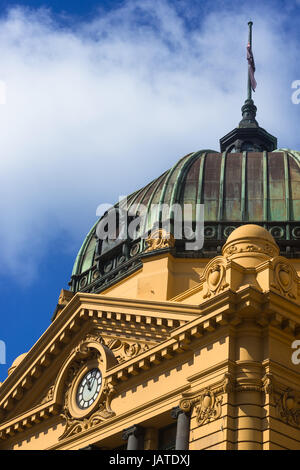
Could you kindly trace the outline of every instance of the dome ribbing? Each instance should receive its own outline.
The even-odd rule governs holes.
[[[150,231],[154,224],[162,218],[172,218],[172,205],[178,203],[182,208],[184,204],[190,204],[192,221],[196,221],[196,204],[204,204],[204,244],[203,249],[195,252],[185,250],[183,240],[177,240],[172,251],[175,257],[212,257],[219,253],[228,236],[236,227],[248,223],[260,225],[266,228],[275,239],[284,255],[296,257],[300,256],[299,244],[300,236],[300,152],[286,149],[280,149],[272,152],[249,152],[235,153],[227,151],[220,153],[209,150],[203,150],[184,156],[169,170],[153,181],[127,198],[128,210],[134,208],[133,212],[137,214],[142,204],[148,209],[144,222],[135,239],[126,239],[123,243],[107,245],[105,249],[97,239],[96,234],[97,222],[87,236],[78,254],[73,268],[71,284],[73,290],[97,292],[102,290],[123,277],[127,276],[140,266],[142,256],[147,256],[145,239],[141,239],[141,234]],[[165,209],[166,205],[170,208],[166,215]],[[156,207],[155,211],[150,209]]]

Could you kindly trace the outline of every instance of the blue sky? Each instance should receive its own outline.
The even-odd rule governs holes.
[[[95,220],[96,208],[100,203],[114,203],[122,195],[129,194],[159,175],[187,153],[205,148],[218,149],[218,140],[238,124],[245,95],[247,67],[245,53],[248,19],[253,19],[253,48],[256,65],[257,90],[254,97],[258,110],[257,118],[260,125],[278,137],[279,146],[300,149],[299,119],[300,106],[291,103],[292,81],[300,80],[299,49],[300,0],[262,2],[169,0],[87,1],[64,1],[0,2],[0,83],[5,89],[5,102],[0,105],[0,207],[1,211],[0,240],[0,339],[6,343],[6,364],[0,364],[0,382],[6,378],[8,368],[16,356],[29,350],[49,325],[61,288],[67,288],[76,254],[86,234]]]

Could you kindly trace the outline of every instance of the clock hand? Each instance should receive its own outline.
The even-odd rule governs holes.
[[[96,379],[96,378],[94,375],[93,380],[91,386],[92,389],[94,384],[94,383]]]
[[[91,391],[91,382],[88,378],[87,381],[88,390]]]
[[[88,389],[90,392],[94,384],[96,378],[96,374],[94,372],[90,379],[87,379],[87,383]]]
[[[89,380],[89,383],[88,388],[90,392],[92,388],[96,379],[95,373]]]

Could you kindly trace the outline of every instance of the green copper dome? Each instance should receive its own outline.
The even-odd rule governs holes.
[[[210,150],[203,150],[184,156],[169,170],[143,188],[127,197],[128,208],[133,207],[136,215],[141,205],[146,206],[147,212],[144,223],[135,239],[125,240],[121,243],[103,248],[96,235],[97,222],[87,235],[75,261],[70,284],[72,291],[98,292],[140,268],[142,256],[147,256],[145,239],[140,238],[140,234],[151,230],[165,204],[171,207],[173,203],[190,204],[192,208],[192,219],[195,220],[197,203],[204,204],[204,247],[197,251],[187,251],[182,240],[176,240],[172,252],[175,257],[213,257],[220,253],[222,246],[231,232],[239,225],[250,223],[261,225],[268,229],[277,242],[283,255],[300,258],[300,152],[287,149],[280,149],[270,152],[264,151],[260,152],[246,151],[238,153],[229,149],[221,153]],[[158,208],[156,213],[150,210],[153,204]]]

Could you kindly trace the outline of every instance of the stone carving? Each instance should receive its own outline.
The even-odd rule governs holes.
[[[115,393],[115,389],[112,385],[108,383],[103,389],[101,393],[101,401],[97,410],[93,413],[89,417],[81,419],[74,419],[70,414],[66,406],[64,406],[63,412],[61,416],[66,422],[66,426],[64,432],[58,439],[61,440],[72,435],[80,433],[93,427],[103,421],[115,415],[115,412],[111,408],[111,400]]]
[[[238,248],[236,245],[231,245],[227,247],[224,251],[224,257],[228,257],[234,254],[241,253],[251,253],[249,252],[257,253],[261,253],[266,254],[272,257],[276,256],[276,250],[272,246],[268,244],[263,244],[265,245],[261,246],[254,244],[245,244],[247,245]]]
[[[214,294],[216,294],[228,287],[229,285],[225,280],[225,274],[226,274],[224,265],[217,261],[209,267],[206,273],[206,277],[207,287],[204,293],[203,298],[207,298]]]
[[[172,234],[171,234],[164,229],[158,229],[151,233],[150,232],[150,236],[146,239],[147,246],[146,252],[149,252],[155,250],[166,248],[171,248],[175,246],[175,240]]]
[[[218,396],[215,392],[208,388],[200,394],[194,397],[190,398],[184,398],[180,401],[179,406],[185,413],[190,413],[195,407],[196,416],[196,420],[199,426],[210,422],[220,417],[222,412],[222,404],[223,396]]]
[[[62,289],[59,296],[58,301],[58,305],[63,306],[67,305],[67,304],[71,299],[74,295],[74,292],[70,291],[69,291]]]
[[[101,344],[105,344],[103,338],[99,335],[95,333],[88,333],[85,337],[74,349],[73,352],[77,353],[76,357],[69,367],[65,381],[65,388],[64,401],[61,416],[66,422],[66,426],[63,433],[59,438],[59,440],[64,439],[64,438],[91,428],[100,422],[110,417],[115,415],[110,406],[112,398],[115,393],[115,389],[112,384],[108,383],[104,384],[99,402],[97,408],[90,416],[86,416],[82,418],[74,418],[69,409],[69,402],[72,397],[72,384],[77,375],[86,364],[87,358],[90,360],[96,360],[100,363],[104,361],[97,350],[88,346],[88,342],[95,341]]]
[[[115,356],[118,362],[120,363],[124,362],[128,360],[149,349],[148,344],[141,344],[136,342],[132,343],[122,341],[118,339],[111,339],[113,340],[107,341],[106,346],[111,349]]]
[[[295,297],[293,292],[295,283],[294,282],[294,273],[293,268],[289,264],[282,262],[278,262],[274,268],[274,282],[270,285],[277,290],[283,295],[287,296],[294,299]]]
[[[234,391],[235,387],[235,383],[234,378],[232,374],[228,372],[227,371],[224,375],[223,384],[223,389],[224,393],[230,393]]]
[[[292,389],[288,389],[281,394],[276,402],[276,409],[278,416],[282,419],[288,424],[294,425],[300,427],[300,394],[291,390]]]
[[[93,357],[97,357],[99,356],[99,352],[95,349],[91,348],[88,346],[88,342],[97,342],[100,344],[105,344],[103,338],[99,335],[95,333],[89,333],[83,338],[73,350],[76,354],[82,356],[80,357],[84,357],[89,356],[91,360]],[[99,359],[101,363],[103,360],[100,355]]]
[[[273,394],[274,390],[274,382],[273,375],[269,373],[266,373],[262,380],[263,385],[262,388],[262,389],[266,395],[270,395]]]
[[[52,400],[54,395],[54,385],[50,387],[47,393],[44,397],[41,402],[41,404],[47,403],[47,402]]]
[[[274,257],[276,255],[276,251],[273,249],[275,248],[270,245],[266,244],[261,248],[261,252],[267,254],[272,257]]]
[[[232,245],[230,246],[224,250],[224,256],[229,256],[238,252],[238,249],[236,245]]]
[[[81,368],[86,362],[83,358],[82,360],[79,360],[73,361],[68,370],[66,379],[65,380],[65,386],[67,390],[66,393],[65,400],[65,404],[67,401],[67,396],[69,392],[70,387],[74,378],[78,372]]]
[[[210,390],[206,390],[201,396],[199,405],[197,405],[196,410],[196,420],[199,425],[200,426],[204,424],[220,417],[221,416],[222,406],[221,408],[223,396],[217,398],[214,393]]]

